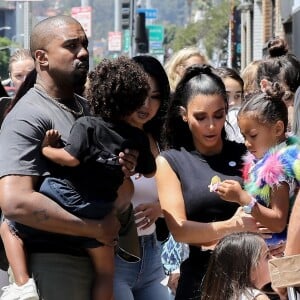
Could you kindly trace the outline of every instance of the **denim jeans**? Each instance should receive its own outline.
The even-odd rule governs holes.
[[[40,192],[53,200],[66,210],[71,213],[77,216],[86,218],[95,219],[102,219],[106,215],[112,211],[113,205],[113,201],[107,202],[103,199],[94,197],[90,197],[90,198],[85,195],[80,195],[69,182],[63,179],[51,177],[47,177],[43,182],[40,188]],[[75,242],[81,243],[84,248],[92,248],[102,246],[103,244],[96,240],[83,237],[69,237],[69,239]]]
[[[165,277],[165,276],[161,260],[161,244],[157,241],[155,233],[151,235],[143,236],[139,237],[142,259],[138,262],[128,262],[116,255],[115,262],[114,293],[114,300],[169,300],[169,295],[167,287],[162,285],[161,282]]]

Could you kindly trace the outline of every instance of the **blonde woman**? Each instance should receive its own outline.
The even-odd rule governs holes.
[[[174,53],[165,64],[165,69],[169,80],[171,91],[172,92],[174,91],[179,81],[185,73],[186,68],[194,64],[208,64],[208,60],[204,55],[200,53],[199,49],[196,47],[188,47],[180,50]]]

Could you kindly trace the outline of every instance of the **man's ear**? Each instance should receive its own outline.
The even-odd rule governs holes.
[[[265,92],[268,86],[269,87],[271,84],[271,82],[266,79],[262,79],[260,82],[260,88],[262,92]]]
[[[187,122],[187,115],[186,108],[185,108],[182,106],[179,107],[180,111],[180,115],[181,115],[184,122]]]
[[[36,50],[35,53],[35,59],[37,63],[41,66],[48,66],[48,57],[46,51],[42,50]]]

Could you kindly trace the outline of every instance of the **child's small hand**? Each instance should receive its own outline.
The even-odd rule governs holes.
[[[222,199],[231,202],[235,202],[241,204],[240,201],[242,193],[244,192],[239,182],[234,180],[225,180],[221,182],[220,182],[216,191]]]
[[[58,148],[60,146],[60,142],[61,136],[57,130],[53,129],[46,131],[46,133],[42,144],[42,148],[45,147],[49,146],[54,148]]]

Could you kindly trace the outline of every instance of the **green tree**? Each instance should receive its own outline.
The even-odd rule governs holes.
[[[231,0],[225,0],[221,1],[218,5],[213,6],[207,1],[197,1],[197,6],[206,9],[204,19],[198,22],[189,24],[185,27],[177,28],[176,33],[174,39],[171,43],[173,50],[176,51],[184,47],[191,46],[198,46],[201,40],[206,50],[206,55],[211,59],[213,55],[214,51],[226,52],[227,46],[227,41],[229,24],[231,9]],[[239,0],[234,2],[238,4]]]
[[[174,40],[172,44],[173,47],[172,47],[174,51],[177,51],[185,47],[191,46],[195,46],[198,44],[199,40],[199,23],[197,22],[198,23],[193,23],[189,24],[186,28],[178,28],[175,34],[175,36]]]
[[[227,40],[229,24],[230,16],[230,10],[231,0],[223,0],[219,5],[212,7],[208,9],[204,20],[200,23],[199,32],[200,38],[202,38],[208,57],[212,58],[213,51],[218,49],[221,50],[225,50],[227,45]]]
[[[174,40],[176,32],[176,25],[172,24],[165,26],[164,39],[163,43],[166,48],[166,49],[170,48],[173,40]]]

